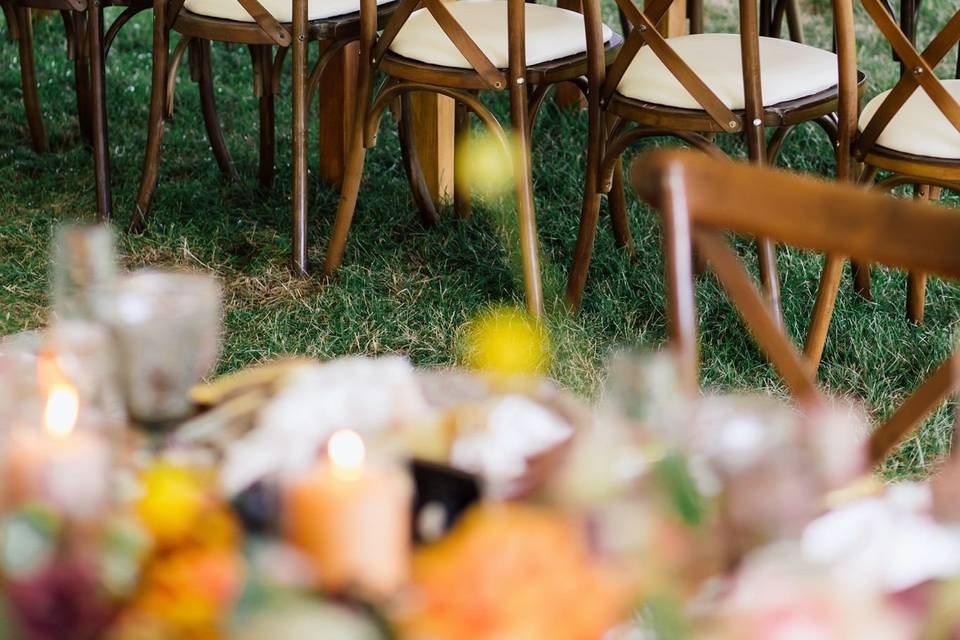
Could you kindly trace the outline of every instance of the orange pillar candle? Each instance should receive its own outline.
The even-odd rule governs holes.
[[[287,486],[283,501],[284,525],[287,537],[312,560],[320,585],[325,589],[338,592],[349,591],[363,596],[377,598],[389,595],[405,584],[409,574],[412,483],[407,472],[397,467],[375,465],[366,462],[364,444],[358,433],[343,429],[332,435],[327,446],[327,459]]]

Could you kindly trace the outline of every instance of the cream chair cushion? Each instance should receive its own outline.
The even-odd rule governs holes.
[[[763,105],[769,106],[816,94],[838,84],[838,63],[836,55],[827,51],[782,39],[760,37],[760,62]],[[742,75],[740,37],[736,34],[697,34],[666,39],[671,47],[720,99],[729,108],[734,110],[743,109],[745,105]],[[648,46],[644,46],[638,53],[619,84],[618,92],[626,97],[650,103],[679,108],[702,110],[703,108],[680,83]]]
[[[186,0],[184,4],[185,9],[196,14],[210,17],[243,22],[254,22],[254,20],[237,0]],[[308,0],[308,20],[316,20],[350,14],[358,12],[360,8],[360,0]],[[259,0],[266,10],[278,21],[284,23],[292,22],[292,0]],[[393,0],[377,0],[377,4],[384,4]]]
[[[919,87],[911,96],[883,130],[877,140],[878,145],[892,150],[914,155],[945,159],[960,159],[960,134],[925,92]],[[864,130],[875,114],[890,91],[886,91],[873,98],[862,111],[859,123],[860,131]],[[943,80],[944,87],[960,103],[960,80]]]
[[[587,51],[583,16],[575,12],[545,5],[526,4],[525,27],[526,63],[532,65],[559,59]],[[495,66],[501,69],[508,68],[507,2],[503,0],[460,0],[446,5],[450,12]],[[410,59],[441,66],[468,69],[472,67],[427,10],[422,8],[412,14],[389,47],[392,52]],[[604,25],[602,38],[607,42],[611,37],[612,31]]]

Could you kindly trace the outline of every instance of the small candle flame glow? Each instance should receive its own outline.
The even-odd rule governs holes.
[[[43,419],[44,428],[47,433],[57,437],[67,437],[75,427],[79,411],[79,398],[76,390],[70,384],[59,382],[50,386],[47,395]]]
[[[327,445],[327,451],[331,466],[332,473],[340,480],[351,481],[358,479],[362,473],[365,457],[365,446],[362,438],[355,431],[344,429],[335,432],[330,438]]]

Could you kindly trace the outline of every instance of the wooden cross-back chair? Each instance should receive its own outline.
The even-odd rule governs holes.
[[[946,25],[921,52],[913,43],[915,25],[911,6],[903,8],[905,23],[898,25],[884,0],[861,0],[865,9],[891,46],[903,70],[899,81],[892,89],[880,93],[865,106],[859,120],[860,133],[856,140],[855,155],[866,166],[859,180],[864,184],[873,184],[880,170],[891,173],[873,186],[878,189],[889,190],[902,185],[912,185],[915,199],[939,200],[941,188],[960,190],[960,65],[957,70],[957,79],[942,80],[935,74],[945,57],[960,41],[960,8],[955,12]],[[918,325],[923,322],[926,278],[922,272],[911,272],[908,280],[907,317]],[[855,289],[864,297],[870,298],[870,274],[868,265],[854,264]]]
[[[785,22],[787,27],[787,35],[793,41],[803,43],[804,39],[801,17],[798,5],[798,0],[759,0],[759,32],[760,36],[780,37]],[[703,0],[686,0],[686,7],[689,20],[689,34],[704,33],[704,5]],[[626,18],[621,11],[621,25],[628,25]],[[624,28],[624,33],[628,32],[629,28]]]
[[[107,55],[118,32],[134,15],[150,7],[149,0],[3,0],[0,5],[6,18],[10,35],[18,44],[19,58],[24,106],[33,147],[39,153],[50,149],[43,121],[37,84],[33,23],[33,11],[40,10],[59,12],[65,28],[68,58],[74,62],[75,88],[79,124],[82,139],[92,147],[93,155],[97,213],[100,220],[109,220],[112,215],[112,197],[107,123],[105,65]],[[105,7],[124,7],[122,11],[107,28],[104,21]]]
[[[651,0],[642,11],[630,0],[615,0],[632,27],[615,61],[608,69],[600,94],[608,131],[603,162],[589,206],[585,204],[565,298],[571,308],[580,307],[596,233],[601,192],[610,192],[609,203],[615,243],[632,254],[633,246],[628,224],[620,160],[624,151],[637,140],[668,135],[713,156],[724,155],[714,141],[715,133],[739,134],[745,137],[749,161],[756,164],[774,164],[789,133],[800,123],[814,122],[824,129],[836,148],[838,179],[848,179],[851,167],[850,150],[855,125],[862,75],[857,72],[852,0],[832,0],[837,54],[800,43],[759,35],[757,0],[739,0],[739,34],[697,34],[664,38],[655,27],[674,0]],[[766,299],[779,318],[779,286],[774,243],[760,237],[757,242]],[[768,142],[765,135],[767,129],[774,130]]]
[[[949,210],[854,188],[777,171],[717,161],[698,154],[680,151],[658,151],[638,157],[631,169],[631,183],[639,197],[661,211],[671,340],[679,357],[688,391],[697,388],[698,346],[691,242],[702,254],[755,339],[799,402],[819,402],[815,365],[802,356],[766,304],[749,273],[725,237],[725,232],[767,237],[790,246],[908,269],[917,269],[960,280],[960,217]],[[954,390],[960,381],[959,354],[951,355],[872,435],[870,450],[873,460],[878,462]]]
[[[360,0],[268,0],[269,9],[258,0],[153,0],[154,15],[152,84],[149,128],[143,172],[131,225],[135,230],[143,228],[158,178],[161,143],[166,119],[173,113],[176,74],[184,55],[189,51],[192,78],[199,83],[201,109],[210,145],[221,172],[233,179],[237,174],[224,139],[214,97],[211,64],[211,40],[248,46],[253,64],[255,94],[259,100],[259,183],[268,188],[273,182],[275,163],[275,97],[280,89],[280,79],[287,53],[291,48],[292,100],[292,269],[299,276],[307,273],[307,227],[308,195],[307,114],[311,103],[320,91],[320,81],[327,66],[344,47],[358,40],[361,33]],[[394,7],[388,0],[381,0],[364,19],[374,31]],[[313,41],[320,42],[320,56],[312,68],[308,68],[307,47]],[[180,33],[180,39],[171,53],[170,32]]]
[[[360,189],[366,148],[373,146],[383,111],[397,100],[401,103],[400,138],[406,141],[413,133],[407,119],[410,109],[410,94],[420,92],[440,94],[454,99],[457,104],[457,131],[464,135],[470,125],[469,114],[473,113],[501,143],[513,162],[520,242],[527,308],[533,315],[542,313],[543,298],[538,260],[538,249],[531,167],[531,127],[549,89],[559,83],[574,82],[587,96],[589,118],[588,151],[588,173],[595,172],[600,156],[599,84],[606,62],[612,58],[620,39],[601,22],[598,0],[585,0],[582,15],[561,8],[526,3],[522,0],[485,0],[445,3],[441,0],[401,0],[379,38],[369,23],[361,39],[361,60],[356,117],[340,200],[326,258],[325,273],[332,274],[341,264]],[[437,220],[436,208],[425,185],[415,150],[404,153],[404,164],[421,217],[427,224]],[[512,145],[498,120],[476,95],[481,91],[507,91],[509,95]],[[470,197],[462,180],[456,180],[454,207],[461,218],[469,215]],[[387,77],[374,97],[373,76],[378,69]],[[373,11],[373,0],[363,0],[361,15]]]

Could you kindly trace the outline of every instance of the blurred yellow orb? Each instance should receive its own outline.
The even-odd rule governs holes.
[[[488,133],[477,133],[463,136],[457,141],[456,157],[458,186],[478,194],[493,197],[509,191],[513,184],[513,163],[508,151],[498,138]]]
[[[144,526],[148,529],[157,544],[163,546],[175,544],[189,535],[204,507],[205,493],[199,480],[195,474],[186,468],[167,464],[157,464],[144,471],[141,478],[143,489],[143,493],[136,506],[137,513]]]
[[[469,329],[466,347],[468,363],[474,369],[491,373],[514,376],[521,375],[537,375],[545,373],[549,366],[550,356],[549,338],[542,325],[535,319],[515,309],[501,308],[483,314],[472,323]]]

